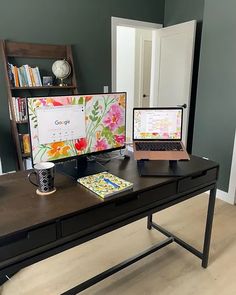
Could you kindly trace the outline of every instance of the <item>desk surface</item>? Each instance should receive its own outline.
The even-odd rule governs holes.
[[[108,199],[104,201],[88,190],[80,185],[75,181],[67,177],[60,174],[56,174],[55,183],[57,190],[54,194],[46,197],[37,195],[35,191],[35,187],[29,183],[26,172],[20,172],[12,174],[4,175],[0,177],[0,239],[14,233],[19,232],[24,229],[29,228],[56,220],[62,217],[68,216],[76,212],[80,212],[85,211],[89,208],[103,205],[108,202],[114,202],[114,200],[127,196],[127,192],[114,196],[116,198]],[[110,172],[133,183],[134,185],[132,193],[136,194],[144,191],[147,189],[154,188],[170,182],[176,182],[181,178],[153,177],[139,177],[136,162],[131,155],[131,159],[115,159],[106,165]],[[180,162],[180,164],[188,167],[187,172],[184,178],[189,176],[198,174],[207,169],[211,169],[217,167],[217,163],[203,159],[198,157],[192,156],[190,162]]]
[[[217,163],[193,156],[190,161],[182,161],[177,164],[187,173],[182,177],[139,177],[137,163],[131,155],[130,159],[117,158],[110,161],[106,166],[110,172],[133,183],[133,189],[122,193],[104,201],[69,177],[58,174],[54,177],[57,190],[53,195],[45,196],[37,196],[34,186],[30,184],[27,178],[27,172],[22,172],[0,176],[0,284],[6,281],[7,277],[11,276],[22,268],[83,243],[142,218],[148,216],[148,230],[152,227],[167,235],[168,239],[154,247],[155,251],[174,241],[201,259],[203,267],[207,267],[214,208],[216,185],[219,167]],[[210,189],[209,202],[203,250],[202,253],[177,237],[152,222],[152,214],[196,196]],[[119,265],[81,284],[67,294],[77,294],[79,290],[83,290],[89,286],[129,265],[137,260],[136,256],[130,260]],[[153,253],[153,247],[146,251],[146,255]],[[144,257],[143,252],[138,256],[138,260]]]

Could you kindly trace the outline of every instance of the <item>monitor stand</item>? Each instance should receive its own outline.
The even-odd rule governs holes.
[[[186,168],[184,164],[185,161],[167,160],[138,160],[137,163],[139,174],[141,176],[150,176],[171,177],[175,177],[182,176],[186,175]]]
[[[94,160],[90,160],[85,156],[83,156],[70,161],[64,161],[66,162],[56,164],[56,171],[71,177],[76,180],[79,178],[90,175],[102,172],[109,170],[101,164],[97,162]]]

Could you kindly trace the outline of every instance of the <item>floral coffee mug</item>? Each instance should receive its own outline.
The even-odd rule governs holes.
[[[49,194],[54,192],[55,191],[54,182],[55,168],[55,164],[51,162],[42,162],[35,165],[34,166],[34,170],[29,173],[28,176],[29,181],[34,185],[38,187],[37,193],[45,194]],[[34,174],[36,178],[36,182],[31,179]]]

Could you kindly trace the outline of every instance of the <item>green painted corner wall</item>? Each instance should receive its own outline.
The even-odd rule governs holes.
[[[223,1],[219,0],[205,0],[204,18],[203,27],[202,42],[199,75],[196,109],[194,134],[193,149],[194,154],[205,156],[220,163],[220,169],[219,188],[227,193],[228,189],[233,149],[236,122],[236,93],[236,57],[236,40],[235,36],[236,20],[235,14],[236,8],[236,2],[232,0]]]
[[[22,42],[26,42],[52,44],[72,44],[79,90],[80,93],[97,92],[102,92],[104,85],[108,85],[111,90],[111,16],[126,18],[157,23],[163,23],[164,19],[164,0],[149,0],[148,2],[144,0],[70,0],[66,1],[60,0],[43,0],[39,1],[17,0],[1,0],[0,7],[0,39],[4,39]],[[2,161],[3,171],[10,171],[15,169],[14,148],[11,136],[5,84],[4,77],[0,74],[0,156]],[[3,74],[2,62],[0,60],[0,70]]]
[[[194,19],[200,22],[203,20],[204,4],[204,0],[166,0],[165,3],[165,13],[164,22],[165,26],[175,25],[175,24],[192,20]]]

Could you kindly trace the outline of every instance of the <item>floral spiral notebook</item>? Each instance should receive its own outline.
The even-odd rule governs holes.
[[[97,174],[96,174],[77,179],[77,181],[84,186],[98,195],[102,198],[106,198],[113,195],[124,191],[132,188],[133,187],[133,183],[127,181],[107,172],[102,172]]]

